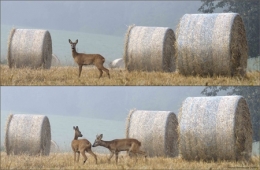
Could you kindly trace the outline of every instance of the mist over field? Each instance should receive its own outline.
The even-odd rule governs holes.
[[[36,1],[1,1],[1,61],[5,60],[7,52],[7,41],[9,33],[12,28],[21,28],[44,29],[49,30],[52,37],[53,53],[59,57],[62,65],[70,65],[74,64],[68,39],[74,40],[79,39],[77,47],[78,52],[91,53],[98,53],[102,55],[106,58],[106,64],[118,58],[121,58],[123,54],[125,34],[129,25],[164,27],[168,27],[175,29],[181,17],[186,13],[200,13],[197,11],[201,4],[201,1],[95,1]]]
[[[72,127],[78,125],[84,136],[92,142],[93,142],[97,134],[103,133],[104,137],[104,140],[111,140],[117,138],[125,138],[125,121],[128,114],[131,109],[146,110],[151,110],[172,111],[177,114],[182,102],[186,97],[197,96],[203,96],[200,94],[204,87],[196,86],[191,86],[181,87],[176,86],[168,87],[124,87],[119,86],[111,87],[65,87],[67,86],[51,87],[48,86],[44,87],[20,87],[15,87],[1,87],[1,143],[4,144],[5,127],[7,118],[10,113],[15,114],[40,114],[47,115],[51,123],[52,139],[57,142],[60,147],[64,150],[70,150],[70,143],[73,138],[74,132]]]

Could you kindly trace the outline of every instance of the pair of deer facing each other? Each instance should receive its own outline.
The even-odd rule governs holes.
[[[110,151],[110,156],[108,159],[109,163],[114,154],[116,155],[116,165],[118,161],[118,155],[120,151],[127,151],[130,157],[130,153],[133,153],[136,157],[136,162],[137,160],[137,154],[141,154],[145,156],[145,158],[147,157],[145,152],[140,150],[141,142],[140,142],[136,139],[131,138],[123,139],[117,139],[110,141],[103,141],[102,139],[103,135],[97,135],[95,141],[92,146],[90,142],[86,139],[78,139],[78,137],[82,137],[83,136],[80,131],[77,125],[76,127],[72,126],[75,132],[74,140],[72,140],[71,145],[72,149],[74,153],[74,161],[76,161],[76,153],[77,155],[77,163],[79,160],[80,152],[84,158],[83,164],[86,162],[87,158],[85,152],[87,152],[92,155],[95,159],[97,165],[97,156],[92,152],[91,147],[102,146],[108,148]]]
[[[78,42],[78,40],[75,41],[77,42],[72,42],[69,38],[69,43],[71,44],[72,54],[73,57],[75,62],[78,64],[79,68],[79,77],[80,77],[82,69],[82,66],[87,65],[95,65],[98,69],[100,72],[100,74],[99,79],[102,75],[104,70],[106,72],[109,78],[110,78],[109,70],[103,66],[104,62],[105,62],[105,58],[99,54],[90,54],[78,53],[76,50],[76,46]]]

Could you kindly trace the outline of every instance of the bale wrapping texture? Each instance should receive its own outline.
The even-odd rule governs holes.
[[[176,33],[177,40],[176,42],[177,64],[177,69],[181,74],[188,75],[221,75],[231,76],[238,75],[245,76],[247,65],[248,51],[245,28],[241,17],[236,13],[216,13],[214,14],[185,14],[180,21]]]
[[[174,46],[175,40],[175,36],[173,30],[169,28],[165,27],[151,27],[133,26],[129,26],[126,35],[125,41],[124,56],[125,66],[128,71],[161,71],[170,72],[175,71],[175,50]]]
[[[7,57],[9,68],[21,68],[25,67],[34,68],[43,68],[48,69],[51,67],[52,53],[52,42],[50,33],[46,30],[28,29],[12,29],[9,36],[8,45],[8,50]]]
[[[184,159],[191,160],[248,160],[251,154],[252,148],[252,126],[250,116],[249,109],[245,100],[242,96],[219,96],[217,97],[189,97],[184,101],[180,110],[179,125],[179,138],[180,136],[179,147],[180,153]]]
[[[146,152],[148,156],[160,156],[173,157],[178,156],[178,121],[176,116],[173,112],[167,111],[153,111],[135,110],[131,110],[128,116],[126,124],[126,138],[135,138],[141,142],[141,149]]]
[[[49,120],[47,116],[41,115],[18,114],[11,114],[8,118],[6,126],[5,139],[5,146],[7,154],[8,155],[12,154],[15,155],[25,154],[30,155],[49,155],[50,151],[51,139],[51,132]]]

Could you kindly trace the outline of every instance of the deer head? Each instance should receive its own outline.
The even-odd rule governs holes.
[[[82,137],[83,136],[80,131],[77,125],[75,128],[73,125],[73,129],[75,130],[75,136],[76,140],[78,137]]]
[[[92,146],[93,147],[100,146],[102,137],[103,137],[103,134],[99,134],[101,135],[96,135],[96,139]]]
[[[69,38],[69,42],[71,45],[72,50],[75,50],[76,46],[78,42],[78,38],[75,42],[76,43],[72,42]]]

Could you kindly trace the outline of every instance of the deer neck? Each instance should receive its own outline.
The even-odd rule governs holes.
[[[72,49],[72,55],[74,59],[78,54],[76,50],[77,49]]]
[[[78,140],[78,137],[75,132],[74,139],[74,140]]]
[[[110,146],[110,142],[108,141],[102,141],[101,139],[100,145],[107,148],[110,148],[109,144]]]

